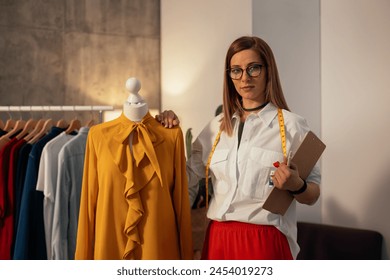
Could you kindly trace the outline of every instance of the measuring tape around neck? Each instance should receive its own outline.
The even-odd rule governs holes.
[[[206,166],[205,177],[205,184],[206,191],[205,189],[206,195],[206,210],[208,207],[208,198],[209,194],[208,189],[209,173],[209,169],[211,162],[211,160],[217,145],[220,139],[221,134],[221,130],[219,130],[214,142],[210,153],[208,159]],[[286,158],[287,156],[286,141],[285,130],[284,119],[282,109],[278,108],[278,120],[280,133],[282,148],[283,154]]]

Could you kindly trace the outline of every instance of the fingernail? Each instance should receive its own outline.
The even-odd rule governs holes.
[[[277,161],[273,163],[273,166],[277,168],[280,166],[280,162],[278,161]]]

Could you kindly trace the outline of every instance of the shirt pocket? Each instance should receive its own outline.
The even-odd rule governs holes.
[[[215,178],[214,182],[216,182],[216,183],[213,187],[213,191],[217,193],[224,194],[228,193],[229,187],[229,183],[228,185],[229,180],[228,163],[227,165],[229,150],[227,149],[222,149],[220,150],[216,150],[213,155],[210,164],[210,169],[212,173]]]
[[[264,149],[256,147],[252,147],[251,151],[246,165],[245,174],[241,188],[244,195],[255,199],[264,200],[268,195],[271,189],[269,179],[272,171],[276,169],[273,165],[274,162],[283,160],[283,154],[279,152]]]

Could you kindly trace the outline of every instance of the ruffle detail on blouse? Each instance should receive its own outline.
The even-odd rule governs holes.
[[[111,152],[115,162],[126,178],[126,184],[124,194],[126,200],[129,206],[124,228],[124,232],[128,238],[123,255],[122,259],[135,259],[134,252],[141,243],[138,227],[137,226],[143,217],[144,209],[139,192],[145,187],[154,176],[157,176],[162,186],[162,180],[160,167],[155,152],[154,147],[163,141],[163,139],[155,135],[148,129],[146,125],[149,121],[153,120],[149,113],[140,123],[131,122],[122,115],[123,127],[119,129],[114,139],[117,143],[110,145]],[[132,132],[132,153],[130,150],[129,137]]]
[[[156,173],[153,167],[149,162],[149,158],[144,157],[139,166],[133,165],[134,170],[129,169],[129,172],[127,177],[127,181],[124,194],[129,206],[125,224],[124,232],[128,238],[126,245],[124,254],[122,259],[135,259],[133,252],[141,243],[139,232],[137,225],[141,220],[144,214],[144,210],[141,198],[139,193],[149,182],[156,174]],[[137,176],[132,175],[137,173]]]

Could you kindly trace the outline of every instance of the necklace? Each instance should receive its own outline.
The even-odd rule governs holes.
[[[253,108],[246,108],[242,107],[243,110],[247,112],[250,112],[259,110],[265,107],[268,103],[269,102],[265,102],[265,103],[260,105],[260,106]]]

